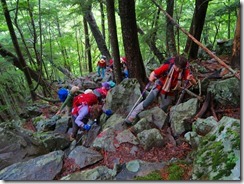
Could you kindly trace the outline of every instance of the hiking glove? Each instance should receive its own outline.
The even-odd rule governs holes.
[[[105,113],[108,117],[109,116],[113,114],[111,110],[109,109],[105,111]]]
[[[86,130],[89,131],[91,129],[91,125],[87,124],[86,124],[82,127]]]

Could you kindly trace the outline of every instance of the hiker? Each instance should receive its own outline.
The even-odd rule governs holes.
[[[103,79],[105,77],[106,63],[106,56],[102,55],[100,59],[97,64],[97,73],[100,78],[101,75]]]
[[[99,102],[102,104],[104,103],[104,99],[105,99],[109,90],[113,87],[114,87],[115,83],[111,81],[107,82],[103,82],[102,84],[102,87],[94,89],[93,92],[98,98]]]
[[[122,72],[123,78],[128,78],[129,76],[129,74],[127,64],[127,59],[125,57],[121,57],[120,60],[120,61],[122,65]]]
[[[91,127],[90,123],[89,125],[88,123],[90,116],[91,118],[91,113],[90,111],[92,106],[97,104],[98,106],[98,99],[91,89],[87,89],[84,93],[79,95],[74,99],[72,111],[72,133],[70,136],[70,140],[71,140],[75,139],[78,131],[80,129],[84,131],[89,131]]]
[[[135,119],[138,113],[139,113],[150,105],[151,105],[158,95],[159,94],[160,94],[161,100],[160,108],[166,112],[168,108],[172,103],[174,99],[176,94],[176,90],[180,90],[181,85],[183,81],[189,81],[192,85],[196,85],[196,81],[191,73],[187,59],[183,56],[175,56],[177,57],[170,58],[168,62],[165,63],[158,68],[151,72],[149,79],[150,82],[154,82],[157,78],[157,83],[156,81],[155,85],[145,100],[138,104],[125,121],[128,125],[131,125]]]
[[[109,63],[106,69],[106,71],[109,75],[110,73],[111,79],[112,80],[114,80],[115,76],[114,75],[114,70],[113,69],[114,61],[112,57],[109,61]]]
[[[73,100],[75,96],[78,92],[79,91],[79,87],[77,86],[73,86],[70,91],[69,91],[65,100],[60,108],[57,112],[56,115],[60,114],[66,106],[66,110],[65,115],[68,116],[70,115],[72,107]]]
[[[112,57],[109,61],[108,69],[110,72],[114,72],[113,71],[114,59],[113,61]]]

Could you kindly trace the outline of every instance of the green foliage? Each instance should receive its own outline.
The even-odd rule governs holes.
[[[135,177],[134,181],[135,180],[142,181],[150,180],[148,181],[162,180],[162,178],[159,171],[154,171],[145,176],[139,176]]]
[[[168,179],[171,180],[182,180],[183,175],[184,173],[184,169],[181,167],[176,163],[171,165],[170,165],[168,169],[169,175]]]

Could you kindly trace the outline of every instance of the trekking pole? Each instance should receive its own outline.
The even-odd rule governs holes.
[[[176,105],[178,105],[182,100],[183,99],[186,92],[187,86],[189,84],[189,80],[188,79],[185,83],[184,87],[183,87],[180,95],[178,100],[177,101]]]
[[[130,115],[134,109],[138,104],[142,98],[144,94],[151,84],[151,82],[149,82],[146,86],[138,99],[132,108],[129,113],[126,117],[125,120],[127,120],[127,119]],[[148,93],[150,94],[153,88],[152,88],[150,92]]]

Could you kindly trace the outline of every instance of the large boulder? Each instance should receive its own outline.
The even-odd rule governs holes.
[[[32,136],[33,134],[32,132],[19,128],[21,127],[15,128],[11,128],[1,127],[0,125],[0,169],[2,169],[17,162],[26,161],[32,158],[48,153],[48,149],[37,139]]]
[[[194,160],[192,180],[241,180],[240,166],[241,168],[240,161],[240,143],[241,139],[240,132],[240,120],[224,116],[218,123],[218,125],[210,132],[205,136],[201,137],[198,148],[194,155]]]

